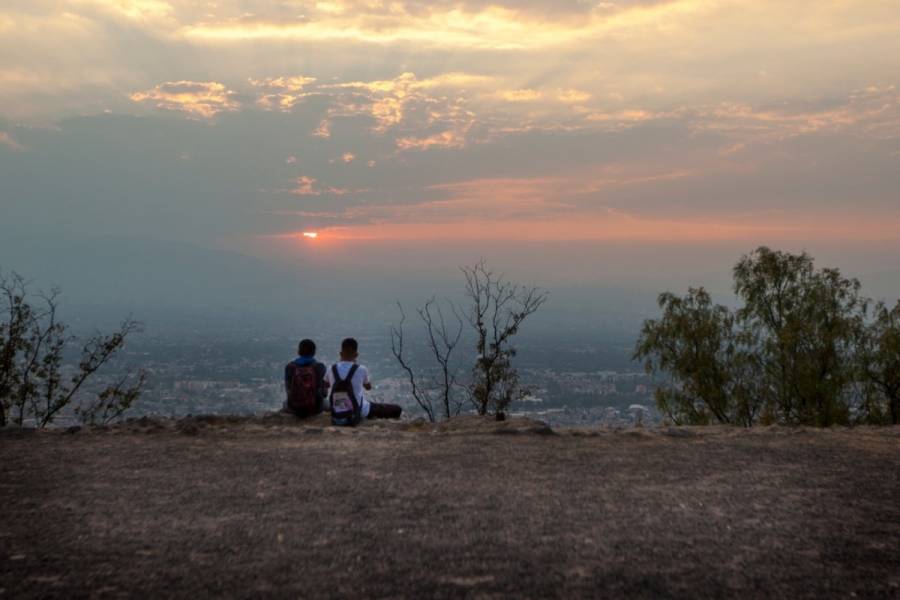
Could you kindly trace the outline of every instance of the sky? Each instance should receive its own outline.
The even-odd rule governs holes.
[[[761,244],[811,254],[858,277],[880,296],[900,295],[900,45],[900,7],[895,0],[763,0],[477,1],[3,0],[0,17],[0,268],[21,270],[87,295],[90,290],[180,299],[171,292],[189,283],[211,298],[233,295],[230,285],[264,271],[271,275],[240,293],[241,303],[254,304],[272,281],[315,273],[320,288],[355,289],[358,296],[386,299],[403,285],[426,296],[444,282],[458,281],[457,266],[483,258],[520,280],[553,288],[590,303],[597,287],[630,289],[650,306],[656,291],[705,284],[727,292],[729,269],[741,254]]]

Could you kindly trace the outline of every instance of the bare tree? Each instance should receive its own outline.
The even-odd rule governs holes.
[[[518,374],[511,361],[517,352],[511,342],[525,320],[542,306],[549,297],[547,292],[537,287],[514,284],[490,270],[483,259],[473,266],[461,268],[466,280],[466,294],[469,300],[469,307],[465,314],[467,320],[476,333],[476,349],[478,356],[473,372],[471,399],[479,415],[486,415],[491,409],[500,416],[512,401],[522,398],[524,392],[518,383]]]
[[[449,327],[440,304],[432,297],[418,312],[426,327],[429,347],[435,360],[439,366],[439,382],[438,389],[440,396],[441,406],[447,419],[459,413],[462,403],[456,400],[454,393],[457,383],[457,371],[451,364],[451,356],[458,345],[463,331],[463,323],[454,305],[448,301],[446,302],[455,317],[456,327]]]
[[[403,369],[406,373],[411,387],[411,392],[415,400],[431,422],[435,421],[434,407],[432,398],[428,391],[419,383],[419,379],[413,370],[408,359],[404,356],[404,342],[405,340],[403,328],[406,318],[402,305],[398,302],[397,304],[401,314],[401,320],[397,326],[391,326],[391,339],[392,353]]]
[[[409,360],[404,353],[404,333],[403,328],[406,316],[401,304],[397,302],[401,315],[399,325],[391,327],[392,353],[407,375],[413,396],[431,422],[435,421],[439,410],[446,419],[458,414],[462,406],[462,402],[458,400],[455,391],[457,387],[457,371],[452,363],[452,355],[459,343],[463,329],[463,323],[454,305],[448,301],[444,301],[456,319],[456,326],[449,324],[440,303],[432,296],[417,312],[425,327],[428,348],[437,364],[437,375],[429,381],[423,381],[413,370]]]
[[[118,379],[113,385],[109,386],[99,393],[94,401],[88,404],[77,407],[74,412],[82,423],[91,425],[102,424],[107,424],[122,416],[134,403],[139,397],[147,378],[147,372],[141,368],[136,375],[127,373]]]
[[[141,323],[129,318],[122,322],[118,330],[108,336],[97,332],[82,345],[80,359],[74,374],[65,382],[63,377],[64,354],[67,344],[75,339],[66,334],[67,326],[57,319],[59,290],[55,288],[49,293],[37,293],[38,307],[31,304],[25,280],[14,272],[9,278],[0,273],[0,295],[5,300],[7,317],[0,327],[0,424],[6,425],[7,409],[12,410],[15,424],[22,427],[27,419],[33,419],[37,426],[44,427],[51,423],[61,410],[71,404],[86,382],[122,348],[127,337],[141,328]],[[88,420],[103,419],[123,412],[137,399],[146,377],[140,373],[136,384],[126,387],[125,379],[101,392],[94,404],[83,409],[83,413],[94,415]]]

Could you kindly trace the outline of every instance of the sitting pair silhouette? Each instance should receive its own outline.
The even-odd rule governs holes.
[[[304,339],[298,345],[298,357],[285,367],[285,387],[287,398],[283,410],[302,418],[313,416],[327,410],[331,413],[332,424],[339,426],[354,426],[364,419],[383,418],[400,418],[403,407],[393,404],[371,402],[365,393],[372,390],[368,369],[358,363],[358,341],[353,338],[346,338],[341,343],[340,360],[329,367],[316,359],[316,345],[312,340]]]

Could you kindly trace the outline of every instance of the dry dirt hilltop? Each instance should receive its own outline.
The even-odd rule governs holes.
[[[260,418],[197,417],[174,421],[142,419],[108,429],[0,433],[0,598],[65,597],[470,597],[807,597],[900,597],[900,430],[896,429],[686,429],[553,431],[539,423],[514,419],[501,423],[468,417],[438,428],[416,423],[371,424],[349,431],[273,415]]]

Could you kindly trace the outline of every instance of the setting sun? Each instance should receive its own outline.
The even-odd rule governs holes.
[[[317,232],[304,232],[303,231],[302,236],[306,238],[315,239],[319,236]]]

